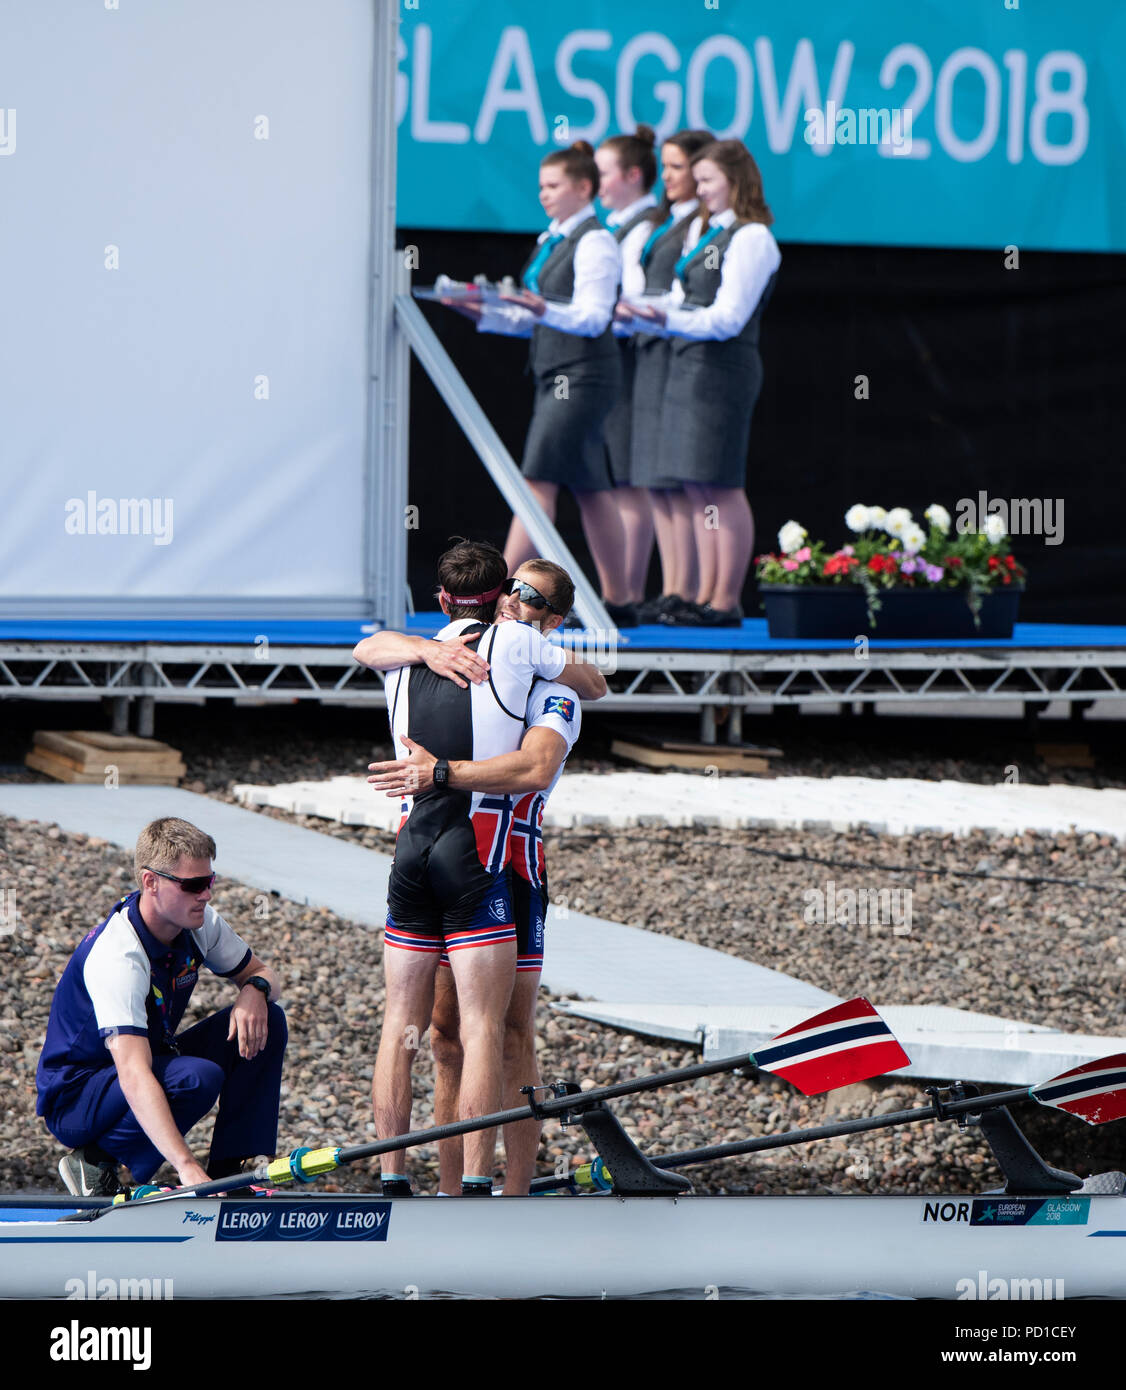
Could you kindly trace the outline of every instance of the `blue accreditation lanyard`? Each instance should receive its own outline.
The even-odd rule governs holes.
[[[713,240],[725,229],[717,224],[704,236],[698,241],[692,250],[681,257],[677,262],[674,268],[674,275],[682,281],[684,272],[688,265],[704,248],[707,244]]]
[[[642,269],[646,268],[653,249],[657,241],[673,226],[676,219],[674,214],[670,214],[667,220],[653,230],[643,247],[640,254],[640,264]]]
[[[525,286],[534,293],[539,293],[539,274],[556,246],[566,238],[560,233],[553,233],[541,244],[534,258],[524,273],[523,278]]]

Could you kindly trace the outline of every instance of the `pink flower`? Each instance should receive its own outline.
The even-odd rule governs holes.
[[[940,581],[945,573],[941,565],[925,564],[925,572],[927,580],[933,583]]]
[[[783,568],[787,571],[793,571],[798,569],[799,565],[797,561],[792,559],[786,559],[782,561]]]
[[[837,553],[851,556],[855,553],[853,545],[846,545]]]
[[[811,558],[811,552],[810,547],[805,546],[794,553],[794,559],[799,562],[808,562]]]

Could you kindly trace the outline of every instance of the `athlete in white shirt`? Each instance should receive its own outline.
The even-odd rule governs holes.
[[[386,1004],[373,1084],[376,1133],[385,1138],[410,1130],[412,1052],[403,1039],[422,1035],[429,1024],[435,975],[443,949],[448,950],[461,1001],[465,1066],[460,1098],[462,1119],[501,1108],[504,1023],[518,948],[506,872],[513,810],[511,797],[461,789],[448,783],[449,763],[517,751],[523,732],[527,697],[534,678],[557,679],[593,697],[606,690],[603,677],[521,622],[485,628],[503,584],[504,560],[492,547],[462,543],[441,558],[441,605],[448,614],[460,608],[468,617],[449,624],[434,644],[393,633],[378,634],[357,645],[355,657],[372,668],[388,670],[430,655],[429,648],[462,648],[453,656],[464,663],[471,655],[467,647],[476,638],[479,658],[489,664],[486,682],[447,680],[435,668],[450,661],[410,665],[388,677],[387,692],[392,735],[400,745],[424,742],[435,756],[435,779],[405,796],[389,888],[384,957]],[[496,1132],[488,1131],[466,1139],[463,1193],[490,1192]],[[387,1196],[409,1192],[400,1150],[385,1157],[382,1175]]]

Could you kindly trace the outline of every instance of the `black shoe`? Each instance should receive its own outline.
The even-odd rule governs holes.
[[[686,616],[683,620],[688,625],[713,628],[741,628],[744,618],[744,613],[740,604],[728,610],[720,610],[713,608],[710,604],[694,605],[696,609],[695,614]]]
[[[612,622],[619,628],[631,628],[639,626],[638,605],[633,603],[617,605],[604,602],[605,609]]]
[[[675,607],[671,606],[657,619],[660,624],[671,626],[699,626],[699,616],[703,610],[703,606],[687,600],[680,599]]]
[[[639,623],[649,624],[659,622],[663,613],[673,611],[685,602],[677,595],[667,595],[663,594],[653,599],[647,600],[638,606],[638,617]]]
[[[77,1197],[109,1197],[128,1192],[129,1188],[118,1181],[118,1164],[113,1160],[97,1161],[82,1147],[61,1158],[58,1167],[59,1174],[70,1193]]]
[[[389,1179],[381,1181],[381,1195],[386,1198],[412,1197],[413,1193],[409,1179]]]
[[[491,1182],[476,1183],[463,1181],[461,1188],[461,1195],[474,1197],[483,1196],[488,1197],[492,1195],[492,1186]]]

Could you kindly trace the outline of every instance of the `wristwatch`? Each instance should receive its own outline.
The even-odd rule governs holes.
[[[267,1002],[269,1002],[271,992],[269,983],[260,974],[249,978],[245,981],[243,987],[250,986],[254,987],[264,995]]]
[[[433,782],[436,789],[445,790],[448,788],[449,775],[449,762],[445,759],[438,759],[435,764],[433,771]]]

